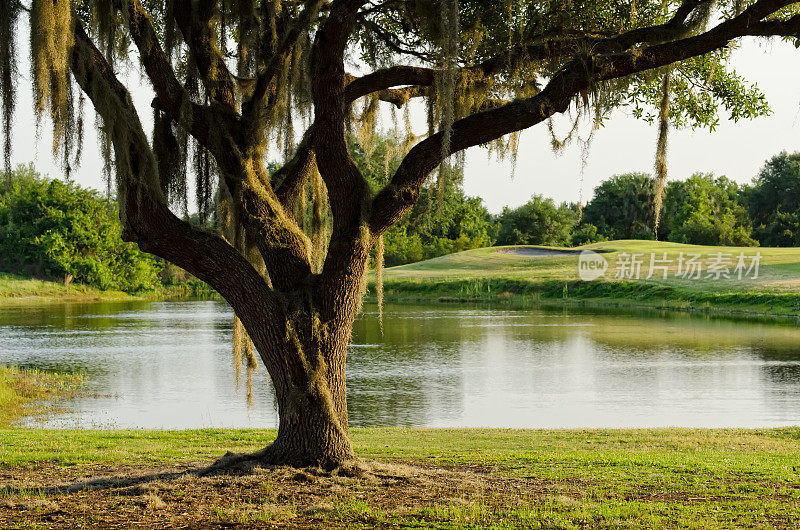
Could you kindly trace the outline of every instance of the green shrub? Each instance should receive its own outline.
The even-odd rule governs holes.
[[[102,197],[98,192],[60,181],[44,179],[30,166],[18,166],[10,180],[6,179],[0,187],[0,271],[52,280],[64,280],[71,277],[76,281],[104,289],[131,291],[149,290],[159,285],[160,264],[152,256],[142,253],[135,245],[121,241],[121,228],[116,205]]]

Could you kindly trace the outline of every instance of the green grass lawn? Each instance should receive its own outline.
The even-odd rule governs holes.
[[[518,303],[544,303],[642,306],[689,310],[732,311],[787,315],[800,315],[800,248],[764,248],[712,247],[660,242],[627,240],[598,243],[578,248],[602,251],[610,266],[604,278],[588,282],[578,279],[578,255],[535,257],[517,255],[505,252],[512,247],[493,247],[466,251],[412,264],[386,269],[384,276],[385,297],[390,300],[421,300],[514,301]],[[752,273],[740,280],[733,276],[729,279],[708,279],[705,270],[700,280],[676,277],[678,256],[682,252],[686,255],[698,253],[704,258],[720,252],[732,255],[731,273],[739,252],[751,257],[758,251],[762,256],[757,280],[752,278]],[[641,254],[644,262],[640,279],[615,279],[615,266],[622,253]],[[658,270],[652,279],[646,279],[652,252],[659,258],[665,253],[672,262],[666,280]]]
[[[352,430],[356,450],[362,459],[411,468],[392,482],[383,471],[374,477],[344,480],[270,470],[251,479],[224,478],[221,483],[210,479],[164,479],[151,489],[133,490],[157,496],[157,501],[132,497],[122,485],[115,490],[74,496],[45,492],[41,487],[64,482],[65,476],[85,479],[95,473],[116,476],[139,474],[183,462],[209,461],[228,450],[247,451],[262,447],[275,435],[274,431],[240,430],[153,431],[112,431],[0,430],[0,471],[6,476],[29,476],[28,487],[0,492],[0,522],[3,516],[2,501],[21,507],[31,497],[57,503],[64,512],[74,499],[111,518],[94,520],[110,522],[130,508],[140,518],[159,517],[166,522],[189,511],[187,498],[206,498],[217,488],[223,495],[209,512],[191,522],[224,524],[287,523],[343,527],[406,526],[449,528],[484,527],[523,527],[546,528],[621,527],[765,527],[796,528],[800,523],[800,429],[744,430],[517,430],[372,428]],[[37,521],[35,513],[26,513],[28,523]]]
[[[190,285],[163,287],[158,290],[135,293],[129,293],[111,290],[101,290],[94,287],[76,283],[68,285],[58,282],[32,279],[4,273],[0,273],[0,305],[48,303],[139,300],[156,300],[172,298],[184,298],[188,296],[216,296],[215,292],[205,288]]]

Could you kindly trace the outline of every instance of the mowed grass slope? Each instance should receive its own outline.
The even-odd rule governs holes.
[[[385,296],[390,299],[501,300],[535,301],[626,305],[640,305],[679,309],[732,310],[791,315],[800,314],[800,248],[766,248],[702,246],[650,241],[622,240],[592,244],[575,249],[600,251],[610,264],[603,278],[588,282],[580,280],[578,273],[578,255],[528,256],[511,253],[515,249],[545,249],[549,247],[492,247],[462,252],[412,264],[387,269],[384,274]],[[679,254],[701,254],[704,269],[700,280],[676,277]],[[642,262],[640,279],[617,279],[615,266],[623,253],[640,255]],[[730,255],[731,277],[727,279],[708,277],[707,268],[708,258],[719,253]],[[751,257],[757,253],[761,255],[758,277],[754,279],[752,272],[739,280],[733,272],[739,253],[744,253],[749,266]],[[659,270],[648,280],[651,252],[659,259],[666,253],[671,262],[667,279]]]

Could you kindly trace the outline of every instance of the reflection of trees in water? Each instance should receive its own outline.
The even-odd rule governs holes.
[[[571,312],[466,310],[451,306],[388,306],[385,315],[385,336],[381,337],[376,317],[368,310],[356,323],[349,361],[350,410],[354,425],[399,425],[469,421],[461,418],[474,408],[465,392],[492,395],[502,391],[498,385],[505,385],[522,393],[541,392],[558,394],[568,387],[581,388],[583,392],[618,392],[620,383],[631,385],[626,392],[650,396],[653,388],[663,388],[664,392],[703,391],[704,385],[734,385],[738,377],[761,379],[760,373],[766,374],[764,391],[771,387],[778,393],[800,381],[800,365],[729,366],[730,361],[800,361],[800,328],[773,321],[744,323],[740,320],[689,315],[635,314],[575,314]]]
[[[22,366],[65,371],[81,371],[93,376],[113,371],[113,362],[121,343],[122,333],[148,327],[145,322],[119,316],[139,312],[146,314],[151,303],[143,301],[59,303],[13,307],[0,309],[0,327],[4,328],[0,336],[0,364],[14,364]]]
[[[113,328],[119,324],[116,314],[134,311],[146,311],[151,303],[144,301],[127,301],[125,302],[87,302],[47,303],[35,305],[29,305],[25,304],[8,306],[0,308],[0,326],[17,326],[26,328],[35,329],[45,326],[61,330],[79,329],[100,330]]]
[[[800,348],[797,344],[792,350],[782,346],[777,348],[767,344],[759,343],[750,348],[753,356],[765,362],[760,369],[769,382],[778,385],[792,385],[788,390],[794,393],[800,392]]]
[[[800,397],[800,365],[800,328],[783,324],[740,322],[680,315],[669,319],[647,316],[538,311],[511,311],[444,305],[387,305],[382,337],[374,308],[368,305],[356,323],[348,360],[349,407],[353,425],[456,425],[494,420],[507,403],[493,400],[516,399],[512,407],[523,421],[526,409],[547,410],[561,402],[592,405],[613,398],[644,407],[683,403],[689,411],[713,397],[736,395],[738,384],[744,400],[764,400],[759,411],[792,410]],[[0,365],[12,356],[22,366],[87,370],[100,392],[119,393],[125,398],[97,405],[123,414],[128,399],[143,399],[155,410],[169,406],[163,396],[192,401],[207,398],[210,391],[220,407],[209,413],[256,418],[259,424],[270,426],[275,417],[275,398],[262,366],[255,379],[256,405],[246,410],[244,387],[234,394],[231,346],[232,314],[225,302],[208,301],[197,303],[140,302],[88,304],[58,304],[0,311]],[[200,384],[206,394],[192,394],[189,387]],[[696,398],[682,398],[687,391]]]
[[[389,378],[366,378],[348,379],[348,406],[351,426],[395,426],[426,425],[429,416],[428,405],[428,397],[425,381],[415,377]]]
[[[348,363],[348,402],[351,424],[356,425],[426,425],[458,416],[463,408],[463,371],[453,349],[439,343],[427,341],[411,341],[404,346],[395,342],[377,347],[351,347]]]
[[[430,308],[387,306],[384,315],[384,336],[381,335],[377,320],[368,306],[355,325],[348,357],[348,405],[351,424],[360,426],[373,425],[424,425],[458,419],[463,409],[463,373],[458,345],[479,332],[456,325],[453,314]]]

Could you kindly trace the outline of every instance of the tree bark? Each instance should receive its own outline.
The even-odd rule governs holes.
[[[329,344],[331,351],[321,352],[327,357],[337,358],[342,360],[309,375],[316,380],[307,381],[305,386],[298,386],[295,382],[273,377],[279,412],[279,425],[277,438],[265,451],[264,459],[265,463],[277,463],[298,466],[318,465],[329,470],[355,458],[349,435],[347,414],[345,362],[347,344]]]
[[[285,333],[280,338],[269,332],[274,326],[275,316],[261,310],[257,304],[250,304],[244,308],[242,318],[250,323],[247,327],[256,347],[267,367],[277,399],[279,416],[278,436],[270,446],[248,457],[262,463],[300,466],[319,466],[331,470],[355,458],[349,436],[346,391],[346,358],[354,311],[341,318],[326,319],[324,313],[315,307],[309,292],[306,296],[286,295],[284,301],[285,313],[281,316]],[[358,285],[341,284],[338,295],[349,298],[358,291]],[[230,300],[237,307],[236,300]]]

